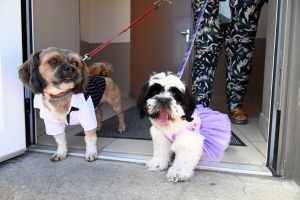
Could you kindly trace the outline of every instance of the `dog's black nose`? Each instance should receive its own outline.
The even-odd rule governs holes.
[[[159,103],[162,105],[167,105],[169,103],[169,99],[163,98],[161,99],[159,99]]]
[[[75,69],[73,67],[69,66],[65,66],[63,70],[66,72],[71,73],[75,72]]]

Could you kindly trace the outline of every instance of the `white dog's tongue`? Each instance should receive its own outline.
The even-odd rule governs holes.
[[[158,122],[160,125],[164,125],[168,123],[168,121],[169,113],[165,110],[160,110],[159,115]]]

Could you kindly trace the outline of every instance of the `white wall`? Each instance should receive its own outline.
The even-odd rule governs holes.
[[[2,27],[2,31],[0,31],[0,163],[2,158],[16,151],[25,150],[25,129],[24,106],[23,85],[19,79],[17,69],[22,63],[22,49],[21,26],[21,13],[20,0],[8,0],[4,1],[0,1],[0,27]]]
[[[81,16],[80,15],[81,33],[81,40],[91,43],[103,43],[120,33],[124,29],[130,25],[130,0],[80,0]],[[130,29],[125,33],[124,33],[115,39],[112,43],[125,42],[130,42]]]

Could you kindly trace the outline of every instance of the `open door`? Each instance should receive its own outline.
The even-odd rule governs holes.
[[[25,128],[24,105],[24,96],[23,85],[19,79],[17,69],[23,62],[22,59],[22,41],[21,18],[21,0],[11,0],[9,1],[0,1],[0,23],[1,27],[5,27],[5,31],[0,31],[0,110],[0,162],[21,154],[25,152],[26,147],[25,138]]]
[[[134,98],[139,94],[142,87],[148,80],[150,75],[154,72],[171,71],[176,74],[179,70],[186,50],[189,38],[190,38],[188,32],[192,31],[191,27],[192,19],[191,0],[186,0],[184,1],[172,1],[172,4],[165,3],[159,7],[159,9],[153,14],[131,29],[131,75],[130,73],[131,81],[131,92]],[[144,1],[136,0],[131,0],[131,17],[132,21],[136,19],[153,6],[153,1],[151,0]],[[187,64],[181,79],[188,84],[189,82],[190,73],[189,64]]]

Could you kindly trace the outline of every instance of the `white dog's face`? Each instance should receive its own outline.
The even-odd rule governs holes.
[[[155,74],[151,76],[149,81],[143,88],[138,98],[137,102],[137,106],[139,110],[140,116],[142,118],[146,116],[149,117],[152,122],[156,123],[161,126],[167,126],[173,123],[177,123],[179,121],[185,120],[189,122],[193,120],[192,116],[194,112],[196,105],[194,98],[185,85],[177,76],[170,72],[165,73],[161,72],[162,73]]]

